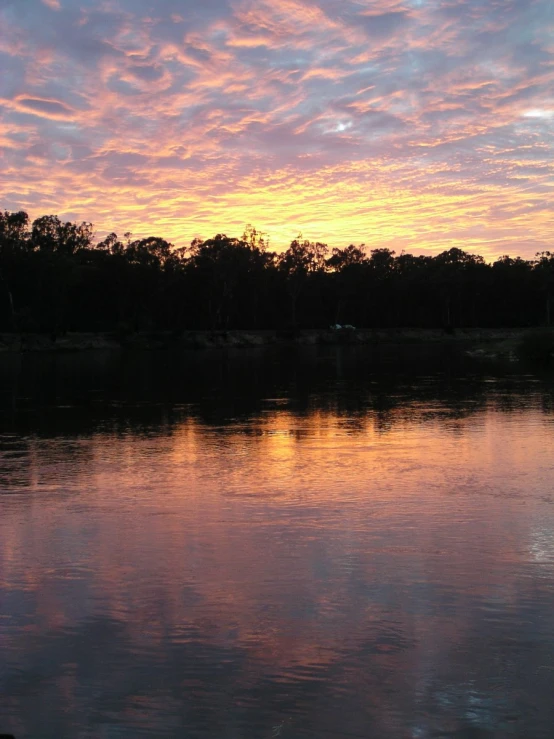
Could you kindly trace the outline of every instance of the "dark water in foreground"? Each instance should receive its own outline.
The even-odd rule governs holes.
[[[13,731],[17,739],[173,737],[228,739],[375,737],[381,739],[444,737],[554,737],[554,392],[549,380],[514,367],[488,366],[449,356],[383,354],[372,358],[366,349],[323,350],[167,355],[100,355],[2,357],[0,365],[0,731]]]

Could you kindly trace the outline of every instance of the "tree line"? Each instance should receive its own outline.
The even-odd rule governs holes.
[[[434,256],[417,256],[384,248],[368,250],[362,244],[330,249],[326,244],[297,237],[282,254],[270,250],[267,237],[249,225],[239,239],[219,234],[207,240],[194,239],[189,247],[177,248],[161,236],[133,239],[131,232],[120,238],[114,233],[96,241],[92,223],[63,222],[56,215],[41,216],[31,223],[27,212],[0,212],[0,331],[63,333],[69,331],[170,331],[176,334],[189,330],[324,328],[336,324],[350,324],[360,328],[413,327],[455,329],[461,327],[516,327],[550,325],[552,296],[554,292],[554,255],[545,250],[532,259],[504,256],[489,264],[481,257],[454,247]]]

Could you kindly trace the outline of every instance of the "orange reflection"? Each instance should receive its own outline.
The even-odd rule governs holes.
[[[399,711],[409,711],[439,674],[452,689],[458,677],[451,666],[478,676],[482,655],[471,652],[477,621],[516,618],[547,572],[546,593],[554,575],[543,521],[553,515],[544,498],[548,464],[543,455],[547,420],[537,411],[505,415],[490,407],[469,418],[441,416],[437,405],[416,404],[391,410],[386,428],[375,413],[359,418],[356,424],[330,409],[300,415],[286,409],[269,409],[250,422],[210,429],[190,416],[159,435],[93,435],[71,459],[62,453],[66,440],[31,440],[34,470],[25,494],[6,505],[1,524],[2,591],[32,595],[32,619],[20,630],[13,628],[13,649],[24,652],[27,639],[72,632],[100,615],[120,631],[131,664],[151,660],[155,654],[171,661],[172,650],[200,643],[207,649],[239,650],[248,664],[239,684],[244,687],[261,670],[272,684],[302,694],[300,686],[326,685],[358,702],[370,691],[372,712],[387,726],[396,725]],[[69,706],[78,687],[69,676],[60,684]],[[436,709],[446,722],[454,720],[445,706]],[[482,649],[496,655],[494,642]]]

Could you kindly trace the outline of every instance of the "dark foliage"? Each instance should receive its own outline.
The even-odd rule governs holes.
[[[62,223],[57,216],[44,216],[30,223],[27,213],[0,212],[0,330],[57,334],[72,330],[129,332],[150,330],[180,332],[190,329],[275,329],[320,328],[337,323],[365,327],[441,327],[451,332],[460,327],[489,327],[550,326],[554,288],[554,254],[544,251],[531,260],[505,256],[488,265],[482,257],[454,248],[434,256],[416,256],[380,248],[367,252],[363,245],[329,251],[326,245],[296,238],[282,255],[269,251],[265,237],[250,226],[239,239],[220,234],[206,241],[197,239],[188,248],[178,249],[161,237],[134,239],[127,233],[121,241],[115,233],[96,243],[91,223]]]

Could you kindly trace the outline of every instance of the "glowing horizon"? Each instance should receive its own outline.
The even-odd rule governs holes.
[[[159,235],[182,247],[198,236],[208,238],[219,232],[239,237],[248,222],[270,235],[272,249],[282,250],[297,234],[341,248],[351,243],[417,253],[436,253],[455,246],[491,259],[505,253],[527,257],[553,247],[554,219],[554,8],[549,0],[378,0],[156,0],[0,0],[0,56],[4,73],[0,83],[1,208],[94,223],[98,233],[133,231],[134,236]]]

